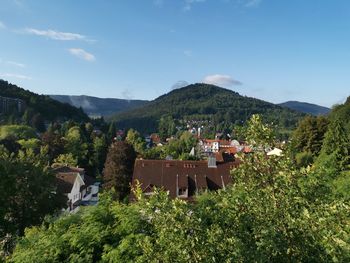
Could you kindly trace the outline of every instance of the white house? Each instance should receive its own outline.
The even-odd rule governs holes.
[[[72,167],[63,166],[55,169],[57,186],[57,191],[67,196],[67,211],[74,212],[78,210],[81,205],[95,205],[98,201],[99,183],[94,181],[96,180],[89,176],[85,175],[84,169]]]

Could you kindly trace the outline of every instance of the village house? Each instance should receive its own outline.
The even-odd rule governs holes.
[[[135,187],[137,182],[140,182],[142,191],[146,195],[152,195],[155,187],[157,188],[161,188],[168,192],[171,198],[179,198],[192,201],[196,194],[208,190],[226,189],[224,188],[233,181],[229,171],[238,166],[239,160],[226,162],[225,163],[224,158],[218,162],[214,155],[208,158],[208,160],[196,161],[166,160],[149,160],[137,159],[135,162],[132,184]]]
[[[57,187],[57,191],[63,194],[67,197],[67,207],[65,210],[69,212],[76,212],[81,205],[92,205],[97,204],[98,200],[99,187],[99,183],[95,181],[95,179],[85,174],[85,169],[73,167],[64,166],[56,168],[53,170],[56,176]]]

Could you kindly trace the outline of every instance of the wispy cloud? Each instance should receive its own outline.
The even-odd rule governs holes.
[[[128,89],[124,89],[121,94],[123,99],[129,100],[130,102],[131,98],[132,100],[134,96],[133,96],[131,91]]]
[[[173,90],[181,88],[186,86],[190,84],[188,82],[183,80],[180,80],[178,81],[171,86],[171,90]]]
[[[184,3],[185,1],[183,9],[185,11],[190,11],[192,9],[192,5],[196,3],[199,3],[207,1],[205,0],[185,0]]]
[[[96,60],[95,56],[93,54],[89,53],[83,49],[79,48],[71,48],[67,50],[73,55],[79,58],[84,60],[89,61],[91,62]]]
[[[54,40],[69,41],[78,40],[82,40],[89,41],[86,36],[76,33],[65,32],[61,32],[49,29],[50,30],[40,30],[32,28],[26,28],[25,31],[26,33],[34,35],[46,37]]]
[[[231,87],[237,85],[242,85],[242,82],[239,81],[234,79],[230,76],[229,75],[213,74],[215,75],[210,75],[206,76],[203,80],[204,83],[216,85],[226,87]]]
[[[1,21],[0,22],[0,29],[6,29],[6,25]]]
[[[31,80],[32,78],[28,76],[14,73],[0,73],[0,77],[3,78],[15,78],[25,80]]]
[[[257,7],[261,4],[262,0],[245,0],[245,2],[244,6],[247,7]]]
[[[7,64],[15,66],[22,68],[25,68],[27,66],[25,64],[13,61],[6,61]]]

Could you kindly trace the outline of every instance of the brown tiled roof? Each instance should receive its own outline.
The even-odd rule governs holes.
[[[73,186],[78,174],[76,172],[73,172],[69,173],[57,173],[56,176],[57,190],[62,193],[65,194],[66,194],[70,193],[73,187]]]
[[[188,195],[190,200],[197,192],[207,189],[214,190],[222,188],[232,182],[230,171],[231,170],[238,165],[238,161],[223,163],[217,163],[217,168],[208,168],[208,164],[207,161],[190,161],[168,160],[147,160],[137,159],[135,162],[132,184],[135,185],[137,179],[141,184],[142,191],[150,191],[150,188],[157,187],[162,188],[168,191],[171,198],[177,197],[177,188],[188,188]]]
[[[59,166],[61,167],[54,168],[53,171],[55,173],[79,173],[81,176],[85,174],[85,170],[82,168],[75,167],[63,166]]]

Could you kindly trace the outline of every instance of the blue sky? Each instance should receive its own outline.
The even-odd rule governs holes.
[[[29,90],[42,94],[61,94],[78,95],[83,94],[101,97],[152,99],[186,83],[204,82],[216,84],[236,91],[243,95],[255,97],[276,103],[288,100],[299,100],[329,106],[343,101],[350,93],[350,1],[346,0],[121,0],[74,0],[49,1],[45,0],[1,0],[0,11],[0,77]]]

